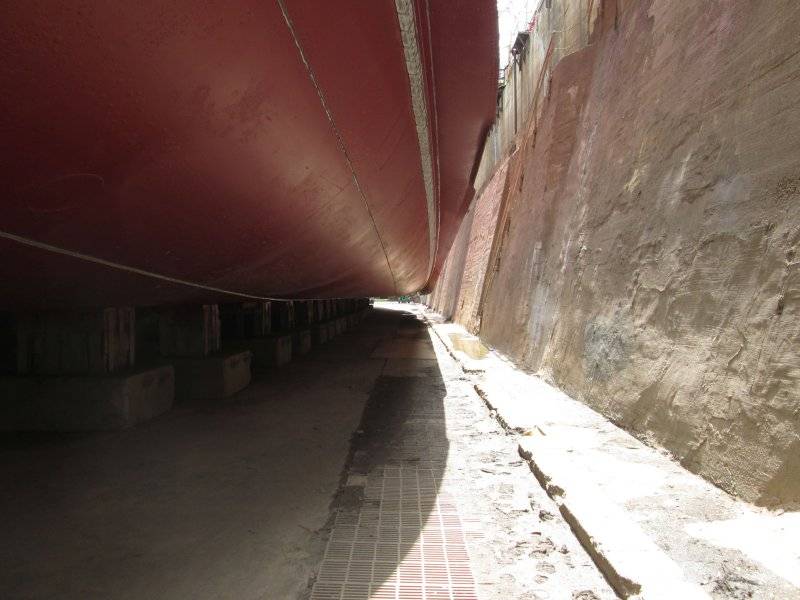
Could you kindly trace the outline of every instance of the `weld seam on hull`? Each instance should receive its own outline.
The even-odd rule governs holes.
[[[388,268],[396,294],[399,294],[397,283],[388,255],[386,247],[367,199],[358,179],[357,175],[341,134],[336,124],[323,92],[319,85],[313,70],[300,43],[287,9],[284,0],[276,0],[291,36],[298,51],[300,58],[319,97],[321,104],[335,136],[340,150],[344,156],[356,187],[361,197],[372,224]]]
[[[27,246],[41,250],[77,259],[107,267],[179,285],[191,287],[202,290],[255,300],[262,300],[266,301],[275,300],[285,300],[280,298],[262,296],[224,289],[177,278],[110,261],[90,255],[62,248],[6,232],[0,230],[0,239],[6,239]],[[292,300],[305,300],[307,299],[292,298]]]
[[[431,89],[432,111],[432,131],[436,141],[435,162],[436,173],[435,184],[435,198],[441,198],[441,174],[438,135],[439,130],[438,119],[437,89],[435,71],[433,67],[433,44],[430,23],[431,23],[430,8],[430,4],[429,0],[425,0],[426,13],[428,26],[427,30],[428,36],[428,46],[430,55],[431,67],[430,71],[432,91]],[[436,227],[435,236],[436,240],[433,249],[433,257],[430,262],[430,267],[427,279],[426,286],[430,284],[430,280],[437,255],[438,255],[441,226],[438,209],[436,212]]]

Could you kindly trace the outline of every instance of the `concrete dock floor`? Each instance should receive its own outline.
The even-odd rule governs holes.
[[[501,599],[516,598],[613,598],[612,592],[515,453],[513,445],[475,393],[460,369],[416,313],[395,306],[373,310],[360,326],[281,368],[266,372],[246,390],[225,401],[179,406],[153,421],[122,432],[91,434],[4,434],[0,440],[0,531],[0,598],[247,599],[422,597]]]

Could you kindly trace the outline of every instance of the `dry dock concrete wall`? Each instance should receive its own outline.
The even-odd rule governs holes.
[[[429,301],[447,318],[456,320],[474,333],[479,333],[480,319],[479,311],[495,233],[495,225],[506,182],[507,161],[499,166],[481,194],[477,196],[464,219],[445,263],[438,282]]]
[[[707,0],[703,2],[599,0],[594,2],[547,2],[541,10],[587,10],[586,45],[553,61],[542,60],[543,76],[531,85],[531,100],[504,164],[490,148],[492,167],[482,167],[481,188],[430,301],[433,306],[479,334],[484,341],[644,439],[668,449],[684,465],[740,497],[764,506],[800,506],[800,58],[800,4],[793,0]]]

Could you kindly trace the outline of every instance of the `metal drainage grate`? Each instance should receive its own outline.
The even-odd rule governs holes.
[[[387,465],[373,470],[367,478],[362,505],[354,511],[339,511],[310,600],[478,600],[466,550],[464,530],[454,500],[439,489],[438,470],[421,466]]]

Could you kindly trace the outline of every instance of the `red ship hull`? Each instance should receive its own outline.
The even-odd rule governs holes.
[[[331,2],[241,0],[213,3],[178,0],[167,2],[32,1],[6,4],[0,28],[2,107],[0,115],[3,210],[0,219],[0,308],[10,309],[225,301],[240,298],[303,298],[406,294],[423,288],[435,278],[472,194],[471,181],[486,132],[493,119],[496,87],[496,9],[492,0],[355,0]]]

